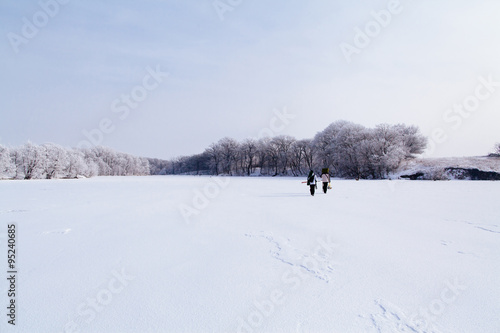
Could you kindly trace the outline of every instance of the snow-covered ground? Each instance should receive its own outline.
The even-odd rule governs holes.
[[[365,181],[333,180],[333,189],[326,195],[318,193],[312,198],[302,178],[240,178],[158,176],[154,177],[104,177],[76,180],[0,181],[0,231],[2,276],[7,276],[6,226],[15,222],[17,233],[16,327],[7,324],[7,280],[2,277],[0,298],[1,332],[399,332],[500,332],[500,212],[498,205],[500,182]]]

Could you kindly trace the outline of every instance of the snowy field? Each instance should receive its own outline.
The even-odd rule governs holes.
[[[16,224],[17,267],[16,288],[16,327],[7,324],[8,281],[2,277],[0,298],[1,310],[0,332],[339,332],[500,332],[500,182],[444,181],[365,181],[333,180],[333,189],[326,195],[318,193],[312,198],[302,178],[241,178],[154,176],[148,177],[104,177],[76,180],[0,181],[0,231],[2,275],[7,275],[7,225]]]

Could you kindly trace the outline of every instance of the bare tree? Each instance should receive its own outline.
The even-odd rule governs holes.
[[[213,174],[218,175],[219,175],[220,167],[222,163],[223,158],[223,154],[221,145],[218,143],[213,143],[206,149],[205,153],[209,156],[209,165],[211,169]]]
[[[292,147],[296,139],[293,137],[285,135],[281,135],[275,137],[271,139],[270,144],[270,148],[271,156],[276,159],[276,165],[275,174],[281,173],[282,175],[286,175],[290,164],[292,149]]]
[[[240,146],[241,157],[245,169],[245,173],[249,176],[253,171],[254,166],[257,158],[258,148],[257,142],[253,139],[246,139]]]
[[[271,139],[270,140],[267,145],[266,150],[269,167],[269,168],[273,170],[273,176],[279,175],[278,174],[279,163],[280,157],[279,144],[277,140]]]
[[[259,167],[261,175],[269,174],[270,162],[271,159],[269,153],[269,146],[271,139],[268,137],[263,137],[257,141],[257,163],[255,164]]]
[[[226,137],[218,141],[222,156],[222,167],[223,173],[231,175],[236,165],[237,154],[239,149],[239,143],[235,140],[231,138]]]
[[[307,174],[308,170],[312,169],[313,159],[313,149],[311,144],[312,140],[310,139],[301,139],[303,140],[298,140],[293,143],[291,151],[292,158],[291,159],[291,171],[295,176]]]

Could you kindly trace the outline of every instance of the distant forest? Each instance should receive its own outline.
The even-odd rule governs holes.
[[[183,156],[168,160],[138,157],[116,151],[110,148],[98,146],[90,148],[66,148],[50,143],[38,145],[29,142],[20,147],[8,148],[0,145],[0,179],[37,179],[70,178],[101,176],[162,175],[217,175],[240,176],[305,176],[311,169],[318,173],[322,168],[329,168],[332,175],[344,178],[383,179],[396,170],[405,161],[415,158],[426,149],[427,141],[416,126],[380,124],[374,128],[368,128],[348,121],[338,121],[331,124],[313,138],[298,140],[291,136],[284,135],[239,141],[226,137],[208,146],[203,153],[187,156]],[[496,144],[494,152],[489,156],[500,156],[500,144]]]
[[[372,128],[345,121],[338,121],[331,124],[313,138],[298,140],[291,136],[283,135],[258,139],[247,139],[241,142],[227,137],[213,143],[201,154],[180,157],[170,160],[149,159],[152,174],[226,175],[247,176],[253,175],[284,176],[303,176],[311,169],[317,171],[328,167],[333,175],[346,178],[382,179],[397,168],[404,160],[414,158],[425,150],[428,139],[421,134],[416,126],[382,124]]]
[[[129,154],[121,153],[105,147],[94,147],[90,149],[68,149],[55,144],[50,143],[38,145],[29,142],[20,147],[9,149],[0,145],[0,178],[23,179],[40,179],[69,178],[103,176],[150,175],[150,166],[148,160],[144,158],[135,157]]]

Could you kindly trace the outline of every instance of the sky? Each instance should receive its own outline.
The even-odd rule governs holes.
[[[207,146],[226,136],[241,140],[269,135],[291,135],[298,139],[311,138],[334,121],[345,120],[371,127],[382,123],[416,125],[429,140],[429,147],[424,156],[433,157],[486,155],[500,139],[500,20],[500,2],[496,0],[401,0],[313,1],[285,0],[262,1],[256,0],[156,0],[134,1],[24,0],[1,2],[0,7],[0,89],[0,144],[13,147],[30,141],[39,144],[51,142],[70,147],[99,144],[139,156],[165,158],[202,153]]]

